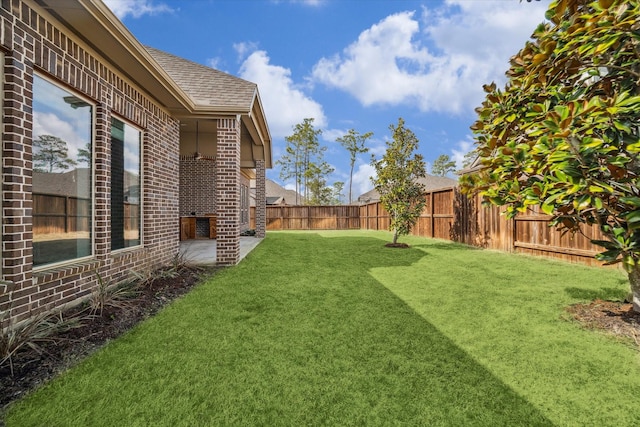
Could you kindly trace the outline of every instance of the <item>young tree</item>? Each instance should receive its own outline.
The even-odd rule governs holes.
[[[477,148],[474,148],[474,149],[466,153],[464,156],[462,165],[463,169],[471,167],[478,157],[478,152]]]
[[[372,159],[372,164],[376,172],[376,177],[372,179],[375,189],[380,193],[380,202],[390,215],[390,229],[394,232],[393,245],[397,244],[398,237],[409,233],[417,221],[425,205],[424,187],[417,179],[426,176],[425,165],[422,155],[414,153],[418,147],[418,140],[414,133],[405,127],[403,118],[399,118],[397,126],[390,125],[389,129],[393,132],[393,139],[387,142],[387,149],[381,160]]]
[[[552,217],[552,225],[575,233],[584,224],[597,224],[606,239],[592,242],[606,249],[596,257],[609,263],[622,262],[628,274],[632,292],[634,309],[640,312],[640,192],[638,188],[640,168],[640,38],[640,5],[638,0],[563,0],[552,2],[546,15],[549,22],[536,28],[532,41],[511,59],[507,85],[504,90],[497,89],[495,84],[485,86],[486,100],[477,110],[479,117],[473,128],[484,169],[465,179],[465,187],[480,192],[486,202],[507,206],[506,213],[510,218],[534,205],[540,205],[542,210]]]
[[[328,163],[323,161],[319,164],[311,163],[307,172],[308,177],[307,184],[308,194],[307,203],[311,205],[326,205],[330,204],[331,196],[332,192],[331,188],[327,186],[327,182],[326,177],[334,171],[334,168],[329,165]]]
[[[55,171],[66,170],[77,164],[74,160],[68,157],[68,151],[67,142],[53,135],[40,135],[37,139],[33,140],[33,156],[34,170],[41,172],[51,173]]]
[[[329,204],[334,205],[338,205],[342,204],[344,184],[344,182],[340,181],[336,181],[333,185],[331,190],[331,198],[329,202]]]
[[[456,165],[455,161],[452,161],[448,155],[444,154],[438,157],[434,162],[432,166],[431,171],[432,175],[439,176],[443,177],[447,175],[447,173],[455,171]]]
[[[285,154],[275,163],[281,166],[280,178],[284,180],[294,178],[297,193],[303,192],[305,201],[310,198],[308,181],[314,176],[310,170],[317,157],[321,158],[323,153],[326,148],[319,146],[318,137],[322,132],[322,130],[314,128],[313,124],[314,118],[305,118],[303,122],[294,126],[294,133],[284,138],[287,143]],[[297,205],[300,200],[296,200]]]
[[[300,142],[296,139],[291,137],[286,137],[285,139],[287,143],[285,150],[285,154],[280,157],[275,163],[281,167],[280,174],[280,178],[286,181],[293,178],[295,183],[296,201],[296,205],[299,204],[298,196],[300,193],[300,189],[302,182],[302,150]]]
[[[355,162],[358,154],[362,154],[368,152],[369,149],[365,146],[366,140],[373,136],[373,132],[368,132],[364,134],[361,134],[353,129],[350,129],[347,134],[336,139],[343,147],[349,151],[350,155],[350,168],[349,191],[348,196],[349,204],[352,204],[352,180]]]
[[[91,144],[87,143],[84,148],[82,148],[78,149],[78,153],[77,158],[78,163],[84,163],[88,166],[90,167],[91,165]]]

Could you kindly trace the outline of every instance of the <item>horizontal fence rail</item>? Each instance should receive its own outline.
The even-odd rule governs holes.
[[[449,240],[489,249],[557,258],[569,261],[595,265],[601,264],[593,258],[601,249],[591,243],[591,239],[604,239],[597,226],[584,226],[580,233],[563,233],[555,228],[549,226],[550,216],[542,214],[537,207],[524,214],[520,214],[514,219],[508,219],[500,213],[504,210],[498,207],[483,207],[479,197],[469,197],[461,193],[458,187],[426,192],[426,203],[424,209],[412,231],[413,235]],[[390,218],[379,201],[362,205],[318,206],[266,206],[266,230],[343,230],[350,229],[389,230]]]

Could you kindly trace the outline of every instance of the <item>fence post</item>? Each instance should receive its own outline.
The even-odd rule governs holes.
[[[283,230],[285,229],[284,224],[284,208],[282,205],[280,208],[280,229]]]
[[[434,197],[434,193],[433,190],[430,194],[430,202],[431,222],[431,238],[435,238],[435,214]]]

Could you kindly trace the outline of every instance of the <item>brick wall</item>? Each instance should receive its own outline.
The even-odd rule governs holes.
[[[218,265],[234,265],[239,261],[240,205],[239,189],[240,179],[240,125],[239,118],[217,119],[217,171],[216,180],[217,202],[217,219],[218,235],[216,243],[216,253]]]
[[[198,215],[216,212],[216,193],[215,188],[216,162],[212,159],[206,158],[195,160],[193,156],[180,156],[180,216],[186,216],[190,215],[194,212]]]
[[[29,3],[13,0],[2,2],[0,8],[0,43],[4,51],[4,106],[2,160],[2,281],[0,285],[0,312],[9,312],[11,321],[21,321],[35,313],[73,303],[90,294],[97,285],[97,272],[106,281],[116,281],[124,278],[132,271],[150,269],[168,263],[178,250],[179,184],[175,178],[179,173],[179,124],[147,96],[118,75],[114,66],[71,37],[66,29],[30,8]],[[95,169],[94,174],[94,256],[91,260],[67,264],[51,269],[32,271],[32,153],[31,144],[33,119],[31,105],[33,74],[36,68],[54,81],[95,101],[94,146]],[[125,251],[110,253],[110,120],[113,115],[130,122],[143,130],[142,166],[143,170],[143,246]]]
[[[216,165],[216,161],[212,158],[203,158],[196,161],[192,155],[180,156],[180,193],[179,197],[180,201],[180,216],[190,216],[195,212],[196,215],[203,215],[209,213],[217,213],[216,194],[216,176],[217,172]],[[240,214],[240,232],[250,229],[249,210],[249,202],[248,198],[250,186],[250,179],[241,172],[239,184],[245,188],[247,198],[246,203],[246,214],[244,220]]]
[[[264,238],[266,234],[266,175],[265,160],[257,160],[256,165],[256,185],[255,202],[256,206],[255,213],[255,221],[256,237],[260,238]]]
[[[241,210],[240,221],[240,232],[247,231],[250,227],[250,217],[249,219],[250,212],[249,208],[250,202],[249,198],[250,184],[250,179],[245,175],[241,171],[240,178],[240,186],[242,190],[240,194],[241,198],[240,203]]]

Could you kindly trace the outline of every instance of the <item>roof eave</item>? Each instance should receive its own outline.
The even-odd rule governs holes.
[[[41,0],[37,3],[71,30],[79,38],[112,64],[121,74],[130,80],[147,94],[170,111],[177,111],[193,109],[194,105],[186,94],[171,78],[150,55],[142,45],[103,2],[99,0]]]

